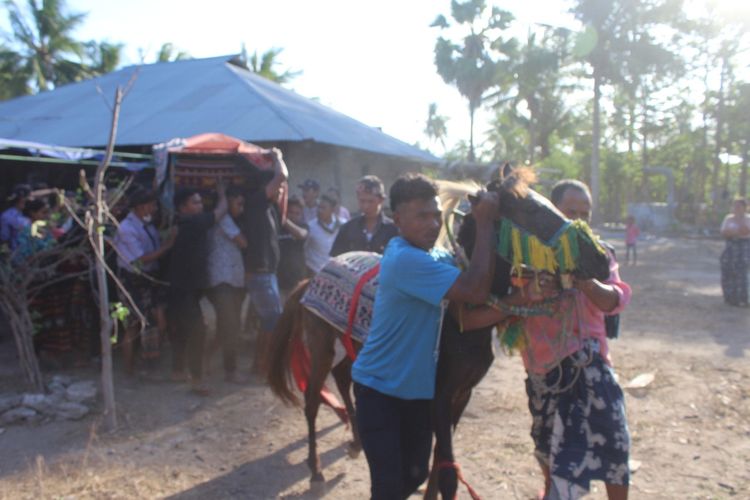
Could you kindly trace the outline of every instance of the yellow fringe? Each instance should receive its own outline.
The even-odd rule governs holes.
[[[573,270],[575,268],[575,264],[570,246],[570,244],[567,233],[561,237],[560,241],[562,246],[563,252],[564,263],[567,271]]]
[[[511,235],[513,254],[513,267],[518,268],[520,277],[521,271],[521,266],[523,263],[523,255],[521,241],[521,236],[520,232],[516,228],[512,228]]]

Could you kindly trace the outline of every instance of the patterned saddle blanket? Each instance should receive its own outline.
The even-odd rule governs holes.
[[[301,304],[313,313],[343,333],[347,330],[352,299],[355,289],[361,277],[380,262],[382,256],[376,253],[364,252],[350,252],[331,259],[317,275],[313,278],[301,300]],[[375,294],[379,280],[377,275],[362,287],[353,323],[352,338],[362,344],[366,338],[371,324]]]

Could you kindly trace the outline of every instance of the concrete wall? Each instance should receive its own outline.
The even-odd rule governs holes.
[[[636,220],[637,225],[643,230],[650,230],[661,231],[669,229],[674,223],[673,211],[669,204],[665,203],[628,203],[627,208],[628,215],[632,215]]]
[[[290,172],[290,185],[292,194],[301,195],[298,185],[308,178],[315,179],[321,184],[321,193],[331,187],[337,188],[341,192],[343,205],[353,213],[357,212],[357,204],[355,191],[358,180],[365,175],[377,175],[384,183],[387,192],[394,181],[401,175],[407,172],[419,172],[423,168],[419,163],[389,156],[311,142],[302,142],[298,143],[286,143],[278,145],[282,150]]]

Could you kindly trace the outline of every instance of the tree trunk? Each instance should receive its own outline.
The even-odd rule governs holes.
[[[97,168],[94,187],[95,204],[94,209],[94,224],[89,227],[89,231],[93,231],[92,237],[96,255],[96,272],[99,302],[100,320],[100,337],[102,352],[102,391],[104,399],[104,414],[105,430],[112,431],[116,429],[117,423],[112,370],[112,355],[111,344],[112,320],[109,310],[109,302],[106,273],[104,258],[104,238],[103,231],[106,221],[104,193],[105,187],[104,179],[107,168],[112,157],[117,131],[118,122],[123,93],[119,86],[116,90],[112,118],[111,128],[105,157]]]
[[[529,131],[529,164],[533,165],[535,160],[535,146],[536,148],[535,139],[535,130],[533,116],[531,120],[530,118],[528,133]]]
[[[721,70],[719,94],[719,100],[716,113],[716,125],[715,144],[713,161],[712,184],[712,208],[715,214],[718,208],[719,200],[719,179],[721,163],[720,155],[723,144],[723,126],[724,104],[724,95],[725,79],[728,61],[726,56],[724,56]]]
[[[599,180],[600,174],[599,169],[600,155],[599,157],[600,137],[600,119],[601,79],[598,71],[595,66],[594,71],[594,90],[592,138],[591,171],[590,187],[592,196],[592,222],[597,225],[600,221],[599,206]]]
[[[33,324],[26,301],[27,295],[23,290],[11,297],[9,296],[0,302],[0,306],[8,320],[14,337],[19,357],[19,363],[27,380],[35,392],[40,393],[45,392],[44,384],[33,343]]]
[[[750,140],[746,139],[744,143],[742,158],[741,170],[739,186],[739,196],[743,198],[747,197],[748,168],[748,164],[750,159]]]
[[[474,142],[474,123],[475,107],[471,104],[469,105],[470,117],[470,138],[468,159],[471,163],[475,161]]]

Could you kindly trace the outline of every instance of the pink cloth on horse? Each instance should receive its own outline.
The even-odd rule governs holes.
[[[369,252],[349,252],[329,260],[323,268],[312,280],[300,302],[310,311],[343,333],[347,328],[352,296],[355,288],[361,276],[380,262],[381,255]],[[359,299],[352,332],[352,338],[362,344],[367,336],[372,319],[373,306],[378,280],[377,276],[364,285]]]

